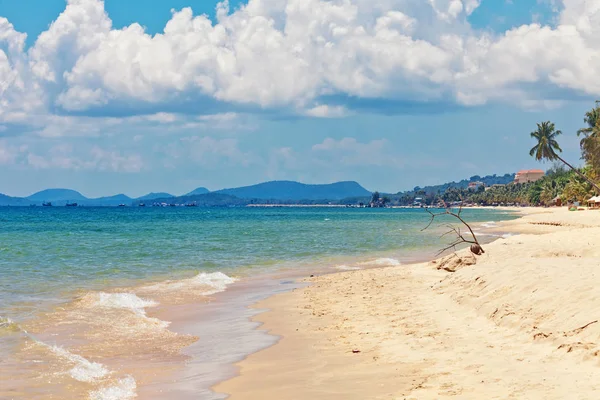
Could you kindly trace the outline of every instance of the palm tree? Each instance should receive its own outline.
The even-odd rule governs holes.
[[[587,163],[597,174],[600,173],[600,101],[596,101],[596,107],[586,113],[584,119],[587,126],[577,131],[578,136],[583,136],[580,141],[580,146],[582,153],[582,157]]]
[[[578,130],[577,134],[578,136],[583,135],[582,143],[586,138],[595,134],[598,132],[597,129],[598,122],[600,122],[600,101],[596,100],[596,107],[585,114],[584,121],[587,125],[587,127]]]
[[[537,129],[529,134],[531,137],[537,140],[537,144],[530,150],[530,156],[534,157],[537,161],[547,160],[550,161],[559,160],[575,172],[593,186],[596,191],[600,192],[600,188],[594,182],[589,179],[582,173],[557,154],[563,151],[555,139],[563,133],[559,130],[555,130],[555,124],[549,121],[545,121],[537,124]]]

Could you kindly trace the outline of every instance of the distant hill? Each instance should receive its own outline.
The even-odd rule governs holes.
[[[250,203],[248,200],[238,198],[230,195],[211,192],[208,193],[196,195],[165,198],[160,199],[156,199],[153,201],[157,203],[178,204],[189,204],[194,203],[198,206],[204,207],[227,206],[244,206]]]
[[[184,196],[189,196],[206,194],[210,192],[207,188],[204,187],[200,187],[187,194]]]
[[[39,202],[29,200],[25,198],[13,197],[2,194],[0,194],[0,206],[28,206],[32,204],[36,204]]]
[[[350,197],[370,196],[371,193],[356,182],[342,182],[318,185],[312,184],[306,184],[290,181],[273,181],[255,185],[231,189],[225,189],[214,192],[215,193],[231,195],[243,199],[296,200],[338,200]]]
[[[80,193],[76,191],[68,189],[47,189],[36,193],[26,198],[35,202],[75,202],[87,200],[87,198]]]
[[[118,206],[119,204],[123,204],[130,205],[133,201],[133,199],[123,194],[119,194],[117,195],[104,197],[93,199],[87,199],[81,202],[81,205],[94,206]]]
[[[160,192],[158,193],[150,193],[144,196],[139,197],[134,200],[139,201],[146,201],[158,199],[162,199],[176,197],[173,195],[168,193]]]

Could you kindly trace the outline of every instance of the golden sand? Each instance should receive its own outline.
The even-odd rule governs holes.
[[[520,232],[524,234],[500,239],[485,247],[486,253],[472,266],[470,262],[455,264],[456,272],[439,271],[442,261],[395,267],[345,272],[312,278],[312,286],[272,297],[256,306],[271,310],[256,317],[265,324],[261,327],[282,338],[277,345],[250,356],[239,364],[240,375],[215,387],[217,391],[231,394],[230,399],[445,399],[599,399],[600,392],[600,211],[569,212],[565,209],[527,209],[521,219],[503,224],[498,230]]]

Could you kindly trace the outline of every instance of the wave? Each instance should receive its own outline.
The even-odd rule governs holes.
[[[5,332],[11,333],[12,332],[17,332],[21,331],[21,329],[18,324],[9,318],[7,317],[0,317],[0,333]]]
[[[90,361],[83,357],[72,353],[60,346],[48,344],[38,339],[33,335],[19,325],[4,317],[1,322],[8,324],[16,330],[21,332],[28,338],[38,345],[49,350],[53,354],[59,358],[65,360],[74,365],[69,372],[71,377],[78,381],[91,383],[108,375],[111,372],[102,364]]]
[[[196,277],[192,278],[195,283],[212,287],[213,289],[203,292],[203,295],[210,295],[221,292],[226,290],[227,286],[237,281],[236,279],[229,276],[221,272],[215,272],[213,273],[199,273]]]
[[[101,307],[127,309],[131,310],[137,314],[145,316],[146,314],[145,308],[158,306],[157,302],[150,300],[143,299],[132,293],[110,293],[100,292],[96,293],[97,299],[94,304]]]
[[[94,362],[92,362],[81,356],[74,354],[63,348],[58,346],[52,346],[38,340],[37,343],[49,348],[55,355],[68,361],[76,365],[69,371],[72,378],[78,381],[83,382],[92,383],[108,375],[110,372],[104,365]]]
[[[170,293],[178,294],[191,293],[198,294],[204,296],[212,295],[226,290],[227,286],[238,280],[220,272],[207,273],[203,272],[192,278],[174,281],[170,280],[139,288],[136,291],[143,293],[153,293],[160,296]]]
[[[373,264],[380,266],[397,266],[401,265],[400,261],[396,259],[390,258],[379,258],[374,261]]]
[[[483,223],[479,226],[486,228],[494,228],[498,226],[495,221],[489,221],[484,223]]]
[[[116,385],[104,388],[91,392],[89,396],[90,400],[127,400],[135,398],[137,395],[136,391],[137,387],[135,379],[130,376],[124,378],[119,380]]]
[[[96,383],[101,381],[109,376],[113,373],[103,364],[91,361],[79,355],[75,354],[60,346],[56,345],[51,345],[40,340],[19,325],[13,322],[8,318],[0,318],[0,324],[10,324],[36,344],[48,350],[55,356],[72,365],[69,374],[72,378],[80,382],[87,383]],[[95,400],[128,400],[137,397],[136,391],[137,387],[135,379],[129,376],[118,381],[117,385],[91,392],[89,398]]]
[[[366,265],[387,266],[391,267],[392,266],[400,266],[401,264],[402,263],[398,260],[393,258],[378,258],[378,259],[362,262],[357,265]]]
[[[361,269],[360,267],[343,265],[337,265],[339,266],[335,266],[334,268],[339,270],[346,271],[360,270]]]

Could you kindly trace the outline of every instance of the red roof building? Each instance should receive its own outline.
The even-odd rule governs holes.
[[[515,183],[528,183],[537,181],[545,176],[545,171],[537,169],[532,170],[522,170],[516,173],[515,179]]]

